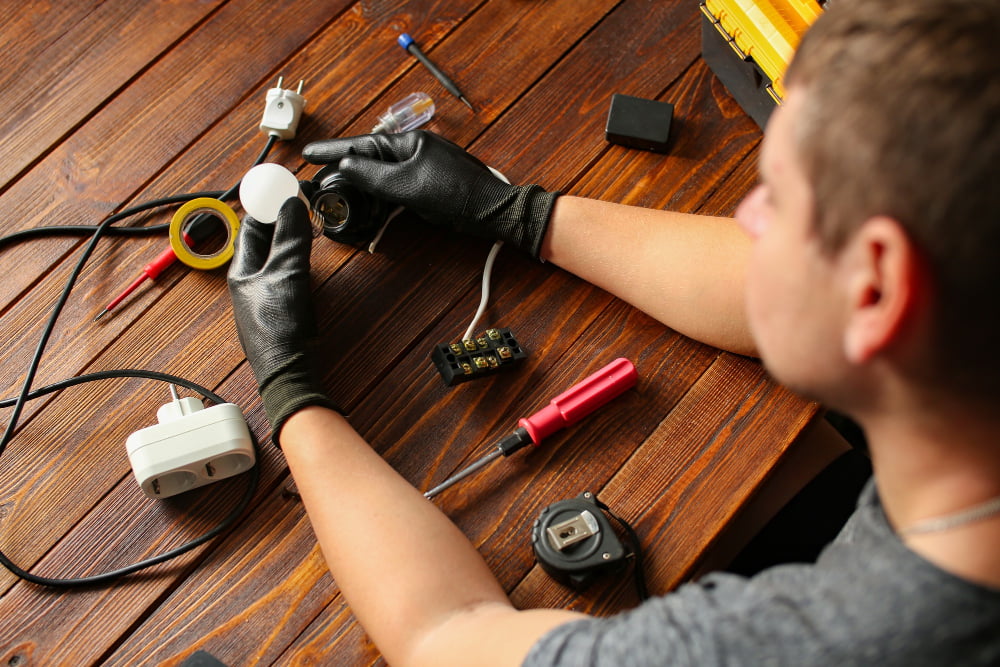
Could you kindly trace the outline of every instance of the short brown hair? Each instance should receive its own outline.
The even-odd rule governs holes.
[[[932,374],[958,381],[955,388],[980,392],[986,385],[995,397],[1000,386],[991,376],[1000,364],[983,364],[983,357],[999,355],[991,349],[1000,338],[1000,310],[996,294],[1000,287],[1000,53],[1000,2],[996,0],[835,0],[805,35],[785,77],[789,90],[801,87],[808,91],[797,132],[799,154],[815,193],[817,230],[826,247],[835,252],[868,217],[887,214],[900,222],[925,257],[933,273],[936,332]]]

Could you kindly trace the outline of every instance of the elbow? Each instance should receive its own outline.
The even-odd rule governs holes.
[[[476,647],[487,644],[493,628],[503,626],[503,620],[507,615],[519,613],[511,605],[494,601],[484,601],[465,605],[423,626],[411,635],[411,640],[397,647],[393,654],[385,656],[389,663],[398,667],[433,667],[444,664],[467,664],[478,652]]]

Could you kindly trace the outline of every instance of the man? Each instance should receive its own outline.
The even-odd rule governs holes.
[[[814,564],[777,566],[750,579],[717,573],[608,620],[559,610],[515,610],[472,546],[445,516],[385,464],[335,410],[309,376],[304,340],[309,318],[307,211],[297,199],[287,202],[274,229],[247,219],[229,277],[236,321],[267,411],[333,575],[357,617],[392,664],[720,664],[1000,664],[1000,459],[997,366],[991,345],[1000,335],[1000,309],[995,307],[1000,264],[992,257],[1000,245],[1000,62],[992,48],[1000,29],[1000,5],[991,0],[837,0],[806,36],[786,77],[788,96],[769,124],[760,161],[761,182],[736,211],[742,232],[728,221],[637,209],[502,184],[468,153],[429,133],[331,140],[306,147],[307,159],[334,164],[359,186],[412,209],[429,221],[505,240],[607,289],[684,333],[731,350],[759,354],[776,379],[855,418],[865,430],[876,475],[847,526]]]

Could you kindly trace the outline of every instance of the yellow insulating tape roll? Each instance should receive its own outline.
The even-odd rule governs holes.
[[[169,240],[174,253],[181,262],[195,269],[208,270],[218,268],[230,260],[234,253],[235,238],[240,224],[238,217],[231,207],[218,199],[202,197],[187,202],[178,209],[172,219],[169,228]],[[226,222],[227,237],[224,247],[217,252],[207,255],[198,254],[191,250],[184,239],[183,227],[189,218],[203,213],[220,217]]]

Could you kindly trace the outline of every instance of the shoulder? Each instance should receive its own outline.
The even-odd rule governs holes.
[[[1000,592],[982,589],[952,578],[921,559],[898,540],[886,522],[873,488],[866,491],[846,528],[815,563],[774,567],[750,579],[722,573],[713,574],[613,618],[583,620],[556,628],[534,646],[525,664],[601,665],[606,664],[661,664],[668,655],[672,664],[945,664],[964,654],[970,664],[996,664],[1000,659],[1000,638],[994,631],[1000,624]]]

